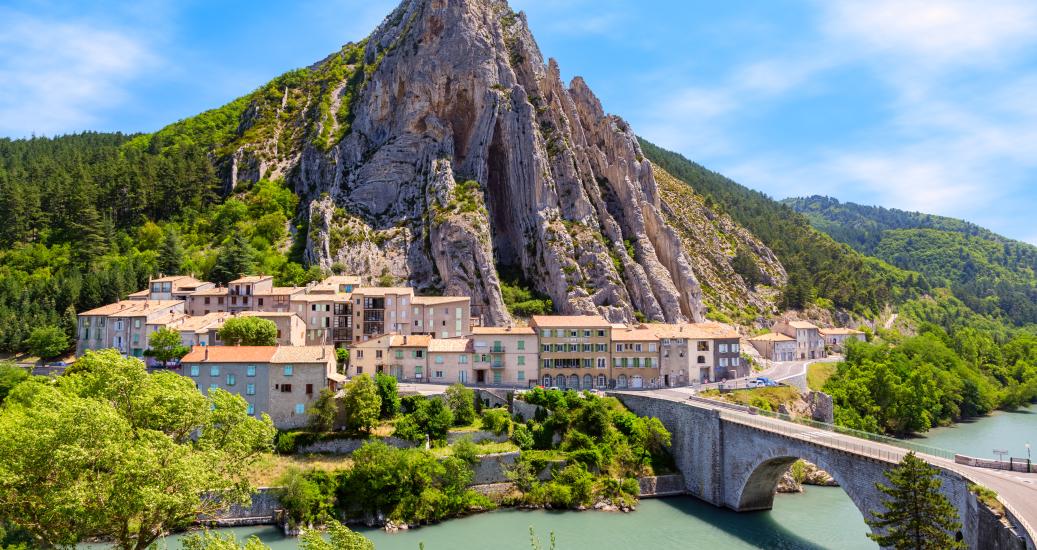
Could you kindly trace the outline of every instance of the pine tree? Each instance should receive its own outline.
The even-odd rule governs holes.
[[[167,275],[175,275],[180,274],[184,260],[184,250],[176,230],[171,227],[167,227],[164,237],[161,254],[159,259],[161,271]]]
[[[255,268],[255,252],[240,234],[234,234],[221,248],[210,276],[214,282],[225,284],[239,277],[243,274],[250,273]]]
[[[884,474],[892,486],[877,484],[877,488],[889,498],[883,501],[886,512],[872,513],[873,518],[866,521],[875,532],[867,535],[881,546],[903,550],[949,550],[966,548],[964,543],[957,540],[953,534],[962,528],[957,512],[947,498],[940,493],[941,481],[938,476],[938,471],[912,453],[908,453],[897,466]]]

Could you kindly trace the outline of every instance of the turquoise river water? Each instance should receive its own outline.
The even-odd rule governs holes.
[[[655,550],[700,548],[714,550],[757,548],[776,549],[832,549],[849,550],[878,548],[865,535],[867,529],[862,515],[840,488],[807,487],[804,494],[778,495],[772,511],[742,514],[714,507],[691,497],[643,500],[635,513],[569,512],[503,510],[456,520],[396,534],[388,534],[378,530],[364,530],[364,534],[373,540],[379,550],[417,550],[422,542],[426,550],[526,550],[530,548],[528,528],[534,528],[543,543],[554,532],[558,550],[594,549],[601,550],[648,548]],[[1037,444],[1037,406],[1022,411],[999,413],[974,421],[932,431],[918,443],[981,457],[991,457],[994,448],[1007,450],[1015,457],[1026,457],[1025,443]],[[285,539],[274,526],[226,529],[241,538],[256,535],[276,550],[296,548],[296,539]],[[172,537],[165,542],[170,549],[179,548],[178,538]]]

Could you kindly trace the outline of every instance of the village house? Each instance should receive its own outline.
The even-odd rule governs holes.
[[[277,429],[293,429],[307,426],[308,412],[322,389],[328,388],[335,392],[346,379],[335,371],[335,354],[332,346],[262,346],[258,347],[240,346],[196,346],[181,361],[183,375],[193,380],[200,391],[206,393],[219,389],[242,396],[246,401],[249,414],[258,417],[268,413]]]
[[[214,283],[200,281],[191,276],[168,276],[150,279],[147,288],[129,295],[127,299],[134,300],[185,300],[187,296],[197,291],[215,287]]]
[[[527,387],[538,384],[538,342],[536,333],[532,327],[472,327],[474,379],[471,381],[476,385],[512,386]]]
[[[797,344],[797,359],[803,360],[824,358],[826,355],[825,344],[818,327],[811,323],[803,321],[780,321],[774,325],[773,330],[795,339]]]
[[[190,316],[174,329],[180,333],[182,344],[187,347],[220,345],[218,331],[226,319],[231,317],[230,312],[217,312],[199,316]]]
[[[636,389],[656,387],[660,385],[659,336],[647,326],[632,327],[621,325],[613,325],[611,332],[611,365],[609,377],[610,386],[620,389]],[[597,387],[604,387],[602,378],[606,375],[598,375]],[[584,375],[584,388],[589,381],[590,375]]]
[[[647,325],[660,339],[660,369],[662,386],[677,387],[695,383],[707,383],[747,376],[749,372],[749,366],[741,357],[740,336],[732,327],[720,323],[709,322],[689,324],[655,324]]]
[[[539,338],[540,352],[540,376],[544,386],[570,389],[592,389],[583,385],[589,380],[595,385],[604,377],[608,383],[612,324],[599,315],[581,316],[562,316],[540,315],[532,317],[530,325],[536,332]]]
[[[77,334],[76,357],[81,356],[88,350],[114,348],[124,355],[143,357],[143,353],[148,347],[148,338],[150,334],[163,327],[179,325],[187,317],[184,313],[184,302],[179,300],[125,300],[80,313],[77,322]]]
[[[414,380],[440,384],[451,384],[455,383],[472,384],[475,378],[472,374],[473,364],[472,360],[474,347],[471,338],[452,338],[446,339],[430,338],[426,355],[426,367],[423,372],[424,378],[417,378],[417,372]]]
[[[796,340],[784,334],[778,333],[768,333],[748,339],[750,342],[759,353],[766,359],[774,361],[794,361],[797,356],[797,345]]]
[[[865,333],[861,331],[847,328],[821,328],[819,332],[824,341],[825,345],[832,351],[844,351],[847,342],[852,340],[861,341],[865,341]]]

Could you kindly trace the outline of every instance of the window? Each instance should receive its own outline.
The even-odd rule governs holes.
[[[597,343],[595,352],[605,352],[607,349],[607,345],[605,344],[598,344]]]
[[[525,374],[524,370],[521,370],[517,371],[517,381],[525,381]]]
[[[213,383],[209,385],[209,392],[212,392],[218,389],[218,384]]]
[[[617,352],[621,352],[623,351],[623,347],[622,344],[617,343],[615,346],[615,351]]]
[[[461,364],[467,364],[468,362],[468,355],[460,355],[458,358],[458,363]]]
[[[570,344],[569,347],[569,351],[572,352],[578,352],[580,347],[578,344]]]
[[[641,352],[642,350],[642,344],[638,343],[634,345],[634,350],[637,352]]]
[[[655,352],[657,351],[657,347],[655,343],[649,343],[648,347],[648,351],[651,352]]]
[[[264,299],[262,298],[258,298],[258,304],[259,306],[263,306],[264,304]]]
[[[394,355],[396,359],[402,360],[404,357],[404,352],[401,350],[396,350]],[[378,356],[380,357],[380,352],[378,352]]]
[[[190,376],[196,377],[200,375],[199,374],[200,369],[198,365],[191,365],[190,368]]]
[[[522,366],[526,365],[525,364],[525,355],[521,355],[517,357],[517,365]]]
[[[598,330],[597,335],[599,338],[605,336],[605,331],[603,330]]]
[[[256,375],[256,366],[254,365],[250,365],[246,367],[246,376],[249,377],[255,377]]]
[[[730,348],[732,353],[739,353],[739,349],[740,347],[738,343],[734,343],[736,344],[731,344]]]
[[[210,297],[205,297],[204,300],[204,304],[206,305],[210,305]]]
[[[135,329],[139,329],[141,327],[141,323],[140,319],[134,319],[134,327]]]
[[[246,385],[246,395],[255,395],[256,391],[255,384],[250,383]]]
[[[621,358],[617,357],[614,357],[614,366],[617,367],[621,367]]]
[[[444,364],[444,357],[440,355],[436,355],[438,356],[435,356],[435,364],[439,365]]]
[[[607,364],[606,358],[602,357],[598,357],[600,358],[597,358],[597,367],[598,369],[602,369],[606,368]]]
[[[542,351],[545,352],[550,352],[551,350],[551,345],[549,344],[543,344],[542,347]]]
[[[723,344],[719,344],[719,353],[728,353],[728,346],[729,345],[721,343]]]
[[[250,403],[248,403],[247,408],[247,414],[250,415],[254,415],[255,413],[255,409],[254,404]]]
[[[236,385],[236,376],[232,373],[228,373],[226,379],[226,385],[228,386],[232,386]]]
[[[423,377],[423,368],[420,366],[415,366],[415,378],[420,379],[424,378]]]
[[[525,340],[519,340],[517,343],[517,350],[522,351],[526,350],[525,349]]]
[[[312,395],[314,392],[314,388],[313,384],[306,384],[305,390],[307,395]]]
[[[434,371],[434,377],[438,379],[442,379],[444,376],[443,371]]]
[[[577,330],[571,330],[570,332],[570,336],[573,337],[578,337],[579,335],[579,331]]]
[[[709,351],[709,342],[705,341],[701,341],[697,342],[697,351]]]
[[[584,330],[583,333],[584,337],[591,337],[591,331],[589,330]]]
[[[424,356],[424,351],[422,350],[415,350],[414,353],[414,358],[419,359],[423,358]]]
[[[220,375],[219,365],[213,365],[211,366],[210,367],[210,376],[216,377]]]
[[[697,363],[699,364],[703,364],[707,361],[704,360],[706,359],[705,356],[699,355],[697,358]]]
[[[542,337],[549,338],[551,337],[551,330],[547,329],[546,329],[542,331]]]
[[[583,344],[582,347],[582,351],[585,352],[592,352],[593,350],[593,345],[591,344]]]
[[[290,384],[281,384],[280,387],[280,391],[283,393],[291,393],[292,391],[292,385]]]
[[[301,403],[299,403],[295,405],[295,409],[294,410],[295,414],[300,415],[305,413],[305,404]]]
[[[285,365],[283,370],[284,376],[292,376],[294,370],[293,365]]]

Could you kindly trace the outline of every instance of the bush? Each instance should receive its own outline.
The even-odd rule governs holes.
[[[502,435],[506,434],[510,431],[512,422],[507,409],[498,408],[494,409],[487,409],[482,412],[482,420],[483,428],[493,432],[498,435]]]
[[[375,382],[377,386],[379,396],[381,399],[380,418],[387,420],[394,418],[400,413],[401,405],[401,401],[398,392],[397,381],[395,377],[382,373],[377,373],[375,377]]]
[[[465,437],[454,444],[452,448],[454,457],[470,465],[474,465],[479,462],[478,452],[478,448],[470,437]]]
[[[341,406],[347,430],[365,433],[369,433],[378,421],[381,409],[381,401],[376,386],[369,376],[365,374],[356,377],[345,385]]]
[[[475,395],[474,391],[458,383],[451,386],[446,390],[446,395],[447,403],[453,415],[454,424],[460,426],[466,426],[472,424],[476,417],[475,406]]]
[[[334,506],[335,480],[325,472],[319,472],[313,471],[305,473],[298,469],[294,468],[287,471],[278,481],[280,488],[278,493],[279,502],[286,512],[290,524],[297,525],[305,525],[312,524],[330,516]]]
[[[396,423],[395,436],[418,443],[423,442],[427,436],[431,442],[442,441],[446,439],[447,432],[454,422],[451,410],[439,399],[424,398],[412,402],[411,406],[415,407],[414,411]]]
[[[521,450],[528,450],[533,448],[534,444],[533,434],[527,426],[523,424],[519,424],[514,428],[511,438],[512,442],[516,444]]]

